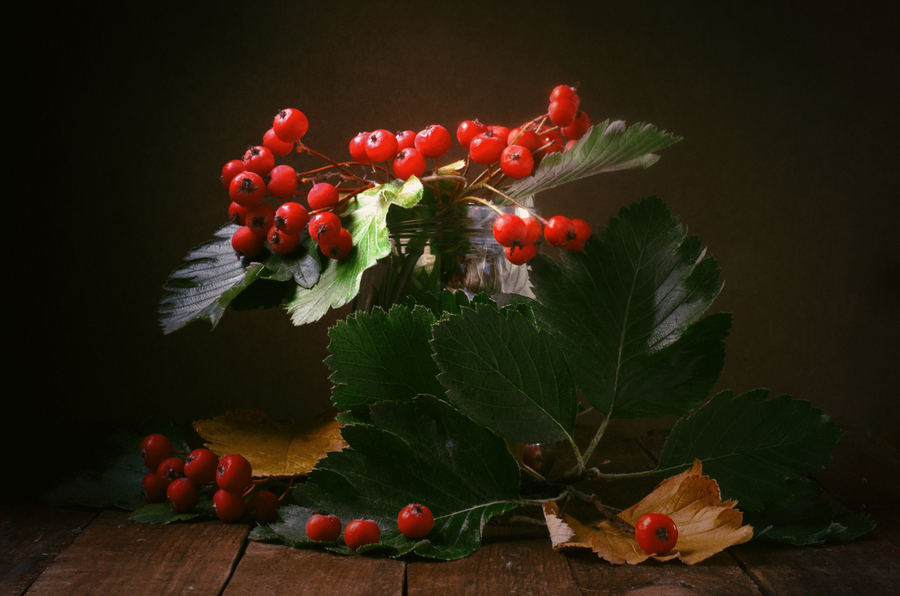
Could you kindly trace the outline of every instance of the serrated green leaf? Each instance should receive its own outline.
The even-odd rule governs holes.
[[[298,285],[305,288],[310,288],[318,281],[321,268],[319,252],[316,243],[309,237],[308,233],[304,231],[299,249],[288,255],[281,255],[273,252],[263,263],[265,270],[260,272],[259,278],[277,281],[288,281],[292,280]]]
[[[202,517],[217,518],[211,495],[207,493],[202,495],[198,505],[189,512],[177,513],[168,502],[143,505],[129,516],[129,521],[146,524],[166,524],[178,521],[186,521]]]
[[[574,382],[566,360],[549,334],[537,328],[527,316],[516,310],[500,310],[494,305],[474,304],[472,308],[463,308],[460,315],[451,315],[435,325],[433,345],[436,361],[441,372],[438,379],[447,390],[448,400],[476,421],[508,440],[526,443],[547,442],[572,439],[577,411],[577,401]]]
[[[395,557],[410,553],[429,558],[448,560],[463,558],[478,548],[484,524],[492,516],[519,505],[518,491],[519,471],[503,440],[436,398],[421,396],[409,403],[381,402],[371,406],[373,425],[344,427],[344,438],[352,448],[326,456],[309,476],[307,483],[295,492],[300,507],[281,507],[280,514],[283,520],[258,533],[260,538],[277,539],[294,546],[316,546],[305,535],[305,521],[313,510],[323,508],[346,520],[364,518],[376,520],[381,529],[381,543],[368,549],[382,550]],[[435,515],[435,527],[426,538],[419,540],[406,539],[396,528],[397,512],[411,502],[426,504]],[[330,549],[347,554],[344,546]]]
[[[737,499],[742,510],[755,511],[762,509],[766,503],[783,502],[792,496],[789,481],[802,475],[819,471],[829,460],[842,432],[823,412],[806,401],[793,399],[786,394],[767,401],[768,390],[758,389],[736,397],[729,391],[723,391],[688,418],[680,420],[672,430],[662,451],[657,473],[667,475],[682,471],[698,460],[702,462],[704,472],[718,482],[724,497]]]
[[[432,326],[436,320],[432,312],[420,305],[412,309],[397,305],[387,312],[377,307],[369,314],[358,312],[335,324],[329,331],[331,353],[324,362],[332,369],[331,379],[334,384],[332,398],[336,408],[345,409],[384,400],[394,401],[399,400],[408,401],[422,393],[441,397],[445,391],[435,378],[439,371],[431,355]]]
[[[527,197],[562,184],[600,173],[640,167],[647,168],[660,158],[653,153],[679,141],[681,137],[658,131],[652,124],[637,123],[627,128],[623,121],[606,121],[594,125],[569,151],[552,154],[543,159],[533,175],[517,181],[508,189],[507,194],[515,198]]]
[[[380,259],[389,255],[391,248],[386,219],[389,208],[394,205],[404,208],[412,207],[422,198],[423,188],[420,181],[414,177],[405,183],[397,181],[370,189],[356,196],[342,215],[344,227],[349,231],[353,239],[354,248],[346,258],[339,260],[330,260],[321,272],[318,282],[311,289],[298,286],[286,306],[296,326],[316,321],[332,308],[338,308],[347,304],[358,294],[363,273]]]
[[[874,529],[875,525],[864,513],[839,512],[833,502],[828,500],[822,488],[814,482],[801,478],[790,483],[792,494],[785,502],[770,506],[759,512],[745,512],[744,522],[754,526],[754,537],[772,541],[792,544],[797,546],[821,544],[827,541],[844,541],[856,538]]]
[[[573,371],[577,386],[600,412],[619,418],[648,417],[685,414],[706,398],[724,366],[724,341],[732,322],[729,314],[716,314],[696,323],[717,295],[719,270],[714,259],[706,257],[697,237],[688,235],[659,199],[652,197],[621,210],[618,217],[589,241],[582,252],[564,254],[562,265],[545,256],[532,260],[532,280],[538,303],[534,305],[535,315],[559,343]]]

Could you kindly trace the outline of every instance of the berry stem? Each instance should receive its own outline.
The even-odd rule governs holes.
[[[342,165],[328,157],[312,149],[298,141],[298,145],[297,152],[306,152],[327,162],[348,176],[361,182],[367,182],[367,181],[355,175]]]
[[[497,189],[490,185],[485,183],[482,186],[503,197],[520,208],[526,211],[543,225],[547,225],[547,220],[505,193]]]

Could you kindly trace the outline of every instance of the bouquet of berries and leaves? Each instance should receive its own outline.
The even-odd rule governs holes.
[[[454,141],[446,128],[436,123],[421,130],[362,132],[349,142],[349,160],[327,157],[304,143],[309,121],[299,109],[281,110],[259,144],[223,167],[221,180],[230,199],[227,224],[208,242],[192,250],[167,282],[159,313],[166,334],[202,318],[215,326],[226,310],[283,306],[297,325],[319,320],[327,311],[356,301],[354,312],[329,330],[334,409],[300,428],[272,421],[259,412],[240,411],[193,423],[206,445],[191,451],[180,434],[152,428],[118,440],[120,457],[109,468],[119,470],[58,488],[55,500],[98,504],[97,482],[120,485],[103,503],[135,509],[134,521],[158,524],[205,515],[228,521],[256,520],[252,537],[347,554],[415,555],[442,560],[464,557],[479,547],[486,522],[521,506],[542,512],[554,549],[588,548],[614,564],[678,558],[692,564],[755,536],[798,544],[851,539],[874,527],[866,516],[837,512],[808,476],[824,467],[842,433],[836,424],[808,402],[759,390],[709,395],[723,367],[731,314],[707,312],[720,289],[718,264],[655,196],[633,203],[600,228],[564,214],[545,218],[535,208],[536,194],[594,174],[651,166],[677,137],[648,124],[606,120],[592,125],[573,86],[554,88],[546,111],[514,128],[468,120],[456,126],[456,140],[468,153],[464,160],[445,159]],[[612,475],[592,464],[611,420],[679,416],[653,469]],[[495,293],[458,285],[462,257],[472,250],[473,208],[488,209],[488,232],[503,261],[492,266],[519,280]],[[650,477],[662,482],[640,502],[618,511],[604,505],[595,481]],[[598,420],[588,441],[575,441],[576,421],[591,414]],[[573,504],[587,505],[597,519],[584,519]],[[372,285],[362,282],[378,266],[383,270]],[[553,466],[552,452],[567,451]]]

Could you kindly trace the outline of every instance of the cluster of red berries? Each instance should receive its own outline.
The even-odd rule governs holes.
[[[277,521],[277,510],[280,504],[278,497],[269,491],[256,491],[247,499],[248,494],[253,491],[251,463],[241,455],[226,455],[221,459],[208,449],[200,448],[189,453],[185,459],[177,456],[170,440],[163,434],[150,434],[140,444],[142,462],[148,469],[141,483],[147,503],[159,503],[168,501],[177,513],[186,513],[194,509],[200,502],[200,492],[203,487],[214,486],[213,503],[217,516],[224,522],[234,522],[249,514],[254,515],[262,524]]]
[[[261,254],[267,244],[274,253],[286,255],[298,250],[304,230],[318,243],[322,253],[331,258],[340,259],[346,257],[352,248],[352,239],[348,231],[342,228],[340,218],[332,211],[341,200],[336,187],[326,182],[317,182],[309,191],[307,197],[309,209],[297,202],[289,201],[276,208],[261,201],[267,196],[282,199],[293,198],[302,179],[293,167],[286,165],[275,165],[275,157],[291,154],[308,129],[308,119],[297,109],[284,109],[275,116],[272,127],[263,135],[263,145],[250,147],[241,159],[228,161],[223,168],[221,179],[232,200],[229,210],[229,219],[241,227],[232,235],[232,247],[241,257],[254,258]]]
[[[398,516],[398,528],[402,534],[408,538],[415,539],[423,538],[429,534],[433,528],[435,518],[429,508],[420,504],[409,504],[401,510]],[[321,511],[316,511],[308,520],[306,526],[306,533],[310,540],[317,541],[334,542],[340,537],[342,529],[341,521],[336,515]],[[355,551],[362,546],[377,543],[380,539],[380,529],[375,521],[366,519],[357,519],[349,522],[343,530],[345,544],[351,549]]]

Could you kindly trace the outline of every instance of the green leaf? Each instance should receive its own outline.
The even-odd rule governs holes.
[[[874,529],[875,525],[864,513],[839,512],[833,502],[827,499],[825,492],[817,483],[801,478],[790,483],[793,494],[784,502],[773,506],[769,506],[759,512],[745,512],[744,522],[754,526],[754,537],[772,541],[792,544],[797,546],[821,544],[828,540],[843,541],[854,539]]]
[[[393,204],[405,209],[413,206],[422,198],[423,186],[417,178],[412,177],[406,183],[394,182],[370,189],[356,196],[342,215],[344,227],[349,231],[353,239],[354,249],[346,258],[339,260],[329,260],[313,288],[298,287],[286,306],[295,325],[300,325],[318,320],[331,308],[337,308],[347,304],[358,294],[363,273],[380,259],[390,254],[391,246],[386,221],[388,210]]]
[[[506,193],[514,198],[526,197],[569,182],[600,173],[640,167],[647,168],[660,158],[652,153],[680,141],[681,137],[658,131],[652,124],[638,123],[626,128],[624,121],[615,121],[611,123],[607,120],[592,127],[569,151],[551,154],[544,159],[532,175],[514,183]]]
[[[310,288],[318,281],[321,269],[319,253],[316,243],[309,237],[308,233],[303,232],[300,248],[289,255],[281,255],[273,252],[263,263],[265,270],[260,272],[259,278],[277,281],[288,281],[292,280],[298,285],[305,288]]]
[[[366,550],[382,550],[395,557],[412,552],[422,557],[449,560],[465,557],[479,547],[484,524],[491,516],[507,511],[519,504],[518,489],[519,471],[503,440],[436,398],[421,395],[412,402],[379,402],[371,407],[373,425],[345,426],[342,432],[351,449],[328,454],[310,474],[307,483],[294,492],[300,507],[283,507],[279,512],[283,520],[256,534],[260,538],[277,539],[293,546],[316,546],[304,534],[305,519],[316,509],[325,509],[345,520],[364,518],[375,519],[382,531],[380,544]],[[413,502],[428,505],[435,517],[435,527],[425,539],[411,541],[397,530],[397,513],[406,505]],[[350,554],[346,547],[336,546],[335,551]]]
[[[370,314],[358,312],[335,324],[329,331],[331,355],[324,362],[334,371],[331,378],[334,384],[332,396],[335,406],[340,410],[384,400],[410,400],[422,393],[437,396],[444,395],[444,389],[435,379],[439,371],[432,357],[430,343],[435,316],[427,309],[419,305],[412,309],[397,305],[388,312],[376,307]]]
[[[547,442],[572,439],[577,411],[577,401],[574,382],[566,360],[550,335],[536,327],[527,316],[514,309],[499,310],[495,305],[473,304],[474,308],[463,308],[460,315],[451,315],[435,325],[433,344],[436,362],[441,371],[439,380],[448,390],[448,400],[473,419],[508,440],[526,443]]]
[[[724,497],[737,499],[742,510],[753,511],[762,509],[766,503],[778,503],[791,498],[792,491],[788,481],[805,474],[820,471],[829,460],[842,432],[821,410],[802,400],[794,400],[787,394],[767,401],[768,390],[758,389],[734,398],[731,391],[722,391],[690,417],[680,420],[672,430],[662,451],[657,472],[666,476],[690,467],[696,459],[701,461],[704,472],[718,482]]]
[[[708,396],[724,365],[724,341],[732,322],[729,314],[715,314],[695,324],[717,296],[719,271],[715,260],[706,256],[696,236],[689,236],[659,199],[652,197],[624,209],[587,243],[582,253],[564,253],[562,265],[545,256],[532,260],[532,280],[538,304],[533,307],[541,325],[548,329],[559,343],[574,373],[576,385],[600,412],[619,418],[651,417],[686,414]]]
[[[129,520],[136,523],[153,524],[166,524],[178,521],[186,521],[202,517],[213,518],[217,517],[213,503],[211,494],[206,490],[195,508],[188,512],[180,513],[174,511],[170,503],[166,502],[145,505],[136,510],[129,516]]]

